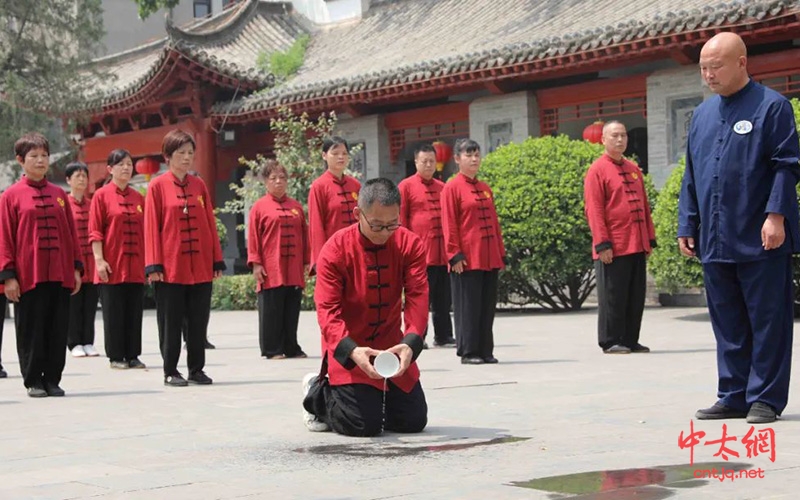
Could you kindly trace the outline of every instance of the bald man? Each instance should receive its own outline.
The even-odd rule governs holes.
[[[796,187],[800,174],[800,146],[790,103],[780,94],[753,81],[748,74],[746,48],[741,38],[731,33],[721,33],[709,40],[700,53],[700,67],[703,79],[715,95],[698,106],[693,115],[688,138],[685,173],[680,196],[678,240],[682,254],[701,259],[711,321],[717,343],[718,400],[713,406],[696,412],[697,419],[745,418],[750,423],[772,423],[785,408],[788,398],[793,330],[792,254],[800,251],[800,230]]]
[[[584,183],[585,211],[592,235],[592,248],[597,280],[598,304],[598,344],[605,354],[647,353],[650,349],[639,343],[640,329],[644,309],[646,286],[646,258],[657,243],[642,173],[638,165],[622,157],[629,143],[625,126],[616,120],[604,124],[602,137],[605,152],[588,170]]]

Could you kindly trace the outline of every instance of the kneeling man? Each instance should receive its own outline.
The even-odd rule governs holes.
[[[367,181],[361,189],[354,213],[358,223],[337,232],[325,244],[318,258],[315,297],[318,319],[322,334],[322,368],[319,374],[307,374],[303,382],[306,427],[312,431],[333,430],[338,433],[351,436],[374,436],[385,430],[408,433],[421,432],[427,424],[427,404],[419,379],[419,370],[415,361],[424,346],[422,336],[427,325],[428,311],[427,263],[424,246],[419,237],[399,225],[400,195],[396,186],[388,179],[379,178]],[[386,382],[376,371],[371,362],[382,350],[394,353],[400,360],[400,371]]]

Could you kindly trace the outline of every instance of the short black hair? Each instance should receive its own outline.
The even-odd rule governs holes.
[[[107,165],[112,167],[119,164],[121,162],[126,158],[132,158],[130,153],[124,149],[113,149],[110,153],[107,159]]]
[[[339,136],[331,136],[323,139],[322,149],[323,153],[327,153],[331,148],[337,145],[344,145],[346,150],[349,152],[350,148],[347,141],[343,138]]]
[[[70,179],[75,173],[79,171],[83,171],[88,177],[89,173],[88,167],[85,163],[79,162],[70,162],[65,168],[65,178]]]
[[[454,157],[464,153],[469,153],[480,152],[480,145],[475,141],[471,139],[467,138],[461,138],[456,140],[454,146],[453,151]]]
[[[365,182],[360,191],[358,201],[358,205],[361,210],[365,210],[369,208],[376,202],[383,206],[387,206],[400,205],[401,200],[400,193],[395,183],[386,178],[375,178]]]
[[[414,153],[414,159],[416,159],[420,153],[431,153],[436,154],[436,151],[430,143],[421,143],[415,148]]]

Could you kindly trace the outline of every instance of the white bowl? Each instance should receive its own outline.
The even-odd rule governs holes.
[[[384,378],[390,378],[397,374],[400,368],[400,362],[398,358],[393,352],[383,351],[377,356],[376,356],[373,364],[376,371]]]

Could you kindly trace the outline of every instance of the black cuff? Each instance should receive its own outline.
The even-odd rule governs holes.
[[[351,337],[343,337],[334,350],[334,359],[342,365],[346,369],[351,370],[356,366],[352,359],[350,359],[350,355],[358,345]]]
[[[460,252],[454,256],[449,262],[450,266],[453,266],[459,262],[465,260],[465,255]]]
[[[152,264],[154,265],[146,266],[145,269],[145,274],[146,276],[153,273],[164,273],[164,269],[163,265],[159,264]]]
[[[228,268],[227,267],[224,261],[217,261],[219,262],[214,262],[213,266],[213,270],[216,271],[224,271]]]
[[[13,268],[8,270],[0,271],[0,281],[4,281],[8,279],[16,278],[16,272]]]
[[[82,261],[78,260],[77,259],[74,263],[75,270],[79,271],[79,276],[83,277],[85,273],[84,270],[84,265]]]
[[[509,263],[508,259],[506,255],[504,255],[503,257],[502,255],[502,260],[503,264],[507,266]]]
[[[612,243],[609,241],[605,241],[595,246],[595,250],[598,254],[599,253],[605,250],[612,249]]]
[[[413,333],[408,333],[402,339],[401,343],[409,346],[412,350],[413,354],[412,361],[416,360],[422,351],[424,343],[422,338],[420,335]]]
[[[657,247],[657,243],[655,239],[651,239],[653,240],[650,240],[650,244],[651,248],[655,248]]]

